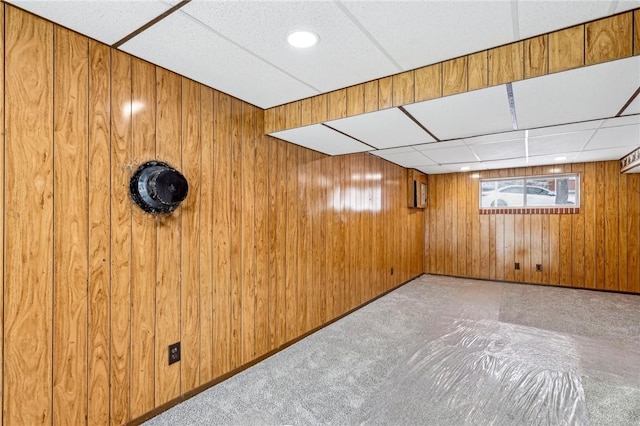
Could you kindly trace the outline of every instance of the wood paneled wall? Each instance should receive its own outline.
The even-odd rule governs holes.
[[[236,369],[424,272],[424,211],[406,208],[407,170],[368,154],[330,157],[263,135],[264,111],[4,4],[0,13],[6,13],[4,53],[4,118],[7,127],[1,159],[4,258],[3,296],[0,300],[4,384],[1,390],[3,424],[123,424]],[[175,213],[160,218],[145,214],[129,200],[129,178],[140,162],[161,159],[183,171],[190,183],[189,196]],[[181,340],[182,361],[168,366],[168,345]]]
[[[390,108],[534,77],[628,57],[640,54],[640,9],[630,11],[561,30],[430,65],[413,70],[268,109],[265,113],[265,129],[267,133]]]
[[[479,173],[481,178],[491,178],[574,172],[581,174],[581,205],[579,214],[479,214],[479,184],[476,173],[460,173],[429,176],[425,256],[426,271],[431,273],[475,278],[556,285],[640,293],[640,174],[620,174],[619,161],[608,161],[567,165],[498,170]],[[536,272],[536,264],[542,264],[542,272]],[[521,270],[515,270],[514,262],[520,263]]]

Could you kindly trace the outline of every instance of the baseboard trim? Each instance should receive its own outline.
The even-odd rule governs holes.
[[[150,419],[157,416],[173,407],[214,386],[255,365],[261,362],[292,345],[322,329],[332,324],[403,286],[424,274],[423,272],[397,285],[354,308],[290,341],[289,341],[249,362],[240,366],[229,372],[217,377],[211,381],[197,387],[175,398],[128,422],[127,426],[137,426]]]

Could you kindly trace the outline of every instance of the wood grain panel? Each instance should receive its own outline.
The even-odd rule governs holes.
[[[279,344],[279,317],[284,310],[280,305],[281,301],[277,291],[278,287],[278,269],[276,261],[278,259],[276,256],[278,244],[278,232],[277,225],[278,217],[277,212],[280,205],[278,196],[279,194],[278,188],[280,180],[278,180],[278,172],[280,168],[278,153],[279,140],[271,138],[267,138],[268,148],[267,176],[268,184],[268,217],[267,221],[268,231],[268,240],[269,274],[268,278],[269,294],[269,316],[268,320],[269,326],[269,350],[275,349]]]
[[[89,40],[89,104],[88,108],[89,126],[88,146],[89,164],[89,303],[88,378],[88,398],[89,402],[87,424],[109,424],[109,410],[110,392],[109,388],[110,352],[109,346],[110,314],[110,266],[111,262],[110,237],[111,212],[109,202],[111,165],[110,160],[110,124],[111,120],[110,97],[111,90],[110,79],[111,69],[109,48],[97,42]]]
[[[311,221],[309,205],[310,197],[310,185],[312,178],[310,173],[311,151],[306,149],[299,149],[298,156],[298,168],[297,179],[298,183],[297,194],[298,198],[297,215],[297,227],[298,231],[297,242],[297,272],[296,276],[297,284],[297,303],[296,322],[298,325],[298,335],[301,335],[310,330],[310,318],[312,314],[311,298],[310,291],[312,287],[312,250]]]
[[[457,266],[456,275],[464,276],[468,273],[466,269],[466,262],[468,258],[466,241],[467,242],[469,237],[467,223],[467,210],[468,202],[467,198],[466,183],[468,178],[466,173],[458,173],[458,182],[457,207],[456,205],[457,217],[457,248],[456,252]]]
[[[619,228],[617,232],[618,237],[618,255],[617,255],[619,271],[618,272],[618,290],[623,291],[628,291],[627,279],[628,239],[628,225],[627,223],[628,207],[627,203],[628,199],[628,174],[619,174],[619,185],[617,193],[618,200],[618,207],[615,212],[617,216],[616,218],[618,222]]]
[[[214,180],[214,150],[213,146],[214,138],[214,90],[201,85],[201,150],[202,156],[201,160],[200,205],[200,251],[199,255],[200,269],[199,307],[200,323],[199,329],[200,339],[199,364],[200,385],[210,382],[214,377],[214,352],[213,345],[214,323],[213,313],[214,309],[213,290],[213,260],[214,232],[213,213],[215,208],[213,202],[213,195],[216,184]],[[264,127],[264,120],[260,124],[259,130]]]
[[[54,253],[54,277],[53,302],[55,307],[53,321],[53,396],[54,424],[79,424],[84,423],[87,415],[87,367],[87,340],[88,220],[87,212],[88,202],[88,148],[87,144],[88,126],[86,113],[88,102],[88,39],[56,26],[54,33],[54,118]]]
[[[256,310],[256,262],[255,219],[255,173],[256,151],[256,136],[254,132],[256,116],[255,108],[244,103],[242,113],[242,171],[241,192],[242,206],[241,217],[242,239],[242,280],[241,293],[242,327],[241,332],[242,348],[241,359],[243,365],[255,358]]]
[[[605,288],[608,290],[619,290],[618,239],[617,237],[619,229],[618,224],[618,190],[620,173],[619,168],[613,161],[605,164],[605,173],[606,185],[604,210],[605,220],[605,245],[604,249],[605,253]]]
[[[628,190],[627,199],[628,212],[621,212],[621,214],[626,214],[627,220],[627,291],[638,293],[640,292],[640,269],[639,265],[640,261],[639,255],[640,249],[640,175],[634,174],[627,176],[629,181],[627,185]]]
[[[313,124],[312,119],[312,105],[311,98],[307,98],[300,101],[301,109],[301,126],[304,126],[308,125]]]
[[[581,210],[580,214],[571,215],[572,227],[571,225],[572,233],[571,239],[572,243],[571,252],[572,278],[571,287],[583,288],[585,285],[585,261],[584,263],[585,255],[585,234],[584,211]],[[584,164],[573,164],[571,170],[574,173],[578,173],[583,177],[585,169]]]
[[[214,296],[214,376],[219,376],[231,370],[230,357],[231,333],[230,264],[231,254],[230,216],[231,176],[231,146],[230,141],[231,99],[228,95],[215,91],[214,96],[214,188],[213,196],[214,210],[213,214],[214,224],[213,276]]]
[[[327,109],[328,113],[327,120],[332,120],[347,117],[347,105],[346,88],[327,93]]]
[[[287,129],[300,127],[302,121],[302,117],[301,102],[297,101],[285,105],[285,120],[286,124],[285,125]]]
[[[640,54],[640,9],[636,9],[634,13],[634,19],[633,17],[634,27],[633,33],[634,35],[634,39],[633,43],[634,47],[634,55],[636,55]]]
[[[11,7],[6,7],[5,104],[6,136],[5,145],[5,204],[12,207],[5,211],[5,228],[13,230],[5,235],[4,306],[4,422],[8,424],[21,424],[52,423],[52,354],[53,206],[53,76],[52,72],[53,52],[53,29],[52,25]],[[29,258],[29,264],[24,263],[22,258]]]
[[[602,162],[596,163],[595,188],[595,193],[592,195],[595,199],[595,206],[596,210],[594,227],[595,231],[596,263],[596,288],[601,289],[606,289],[606,232],[605,219],[606,221],[605,208],[606,202],[605,195],[607,190],[606,181],[606,164]]]
[[[270,185],[268,171],[269,157],[269,149],[267,141],[260,131],[264,115],[261,110],[256,110],[256,139],[255,162],[255,241],[256,245],[255,280],[256,295],[255,320],[255,355],[260,356],[270,351],[270,329],[271,325],[270,302],[271,295],[269,278],[271,271],[269,259],[269,218],[268,214]]]
[[[549,35],[542,35],[537,37],[531,38],[524,41],[524,79],[545,75],[549,72],[548,67],[548,60],[549,50],[548,52],[549,39]]]
[[[111,95],[111,218],[111,248],[112,252],[111,261],[111,424],[122,424],[130,419],[130,388],[131,372],[130,331],[131,315],[130,311],[131,299],[130,276],[131,254],[131,206],[128,193],[131,159],[131,108],[125,108],[131,105],[131,57],[112,50],[111,59],[112,66]]]
[[[312,114],[311,123],[318,123],[322,122],[327,121],[328,114],[327,105],[327,94],[322,94],[312,98]]]
[[[584,25],[580,25],[549,34],[549,72],[552,73],[580,67],[584,65]]]
[[[420,68],[415,71],[415,101],[417,102],[437,98],[442,96],[442,64],[438,63],[430,66]]]
[[[468,56],[468,90],[474,90],[484,88],[488,86],[488,51],[482,51]]]
[[[352,116],[361,114],[365,112],[364,105],[364,85],[360,84],[346,88],[346,100],[347,104],[346,109],[346,116]]]
[[[378,109],[380,110],[389,108],[393,106],[393,81],[392,77],[386,77],[378,80],[378,90],[379,88],[378,97]]]
[[[461,57],[446,61],[442,65],[442,91],[443,96],[446,96],[467,91],[467,57]]]
[[[364,83],[364,106],[365,112],[372,112],[378,110],[378,81],[374,80],[366,83]]]
[[[631,56],[633,53],[633,12],[627,12],[585,24],[585,55],[586,65],[590,65],[603,62],[610,61]]]
[[[230,131],[231,157],[230,226],[231,249],[230,256],[230,266],[231,278],[230,285],[231,307],[231,330],[230,357],[231,369],[236,368],[242,364],[242,342],[241,338],[242,326],[242,308],[241,304],[242,280],[242,243],[243,233],[241,220],[242,216],[242,193],[241,189],[242,179],[242,144],[241,125],[242,103],[237,99],[231,98],[231,127]]]
[[[155,400],[155,304],[148,303],[155,300],[157,236],[155,219],[135,205],[132,211],[132,229],[131,298],[132,302],[131,311],[131,340],[132,374],[131,379],[132,419],[153,409]],[[155,66],[134,58],[132,62],[132,97],[131,101],[132,139],[132,162],[135,167],[156,157],[155,121],[156,113],[156,95]],[[141,106],[133,114],[134,105]]]
[[[584,261],[585,265],[584,278],[586,288],[596,288],[596,264],[597,248],[595,236],[596,200],[596,189],[595,185],[596,169],[596,163],[586,163],[584,166],[584,172],[581,176],[581,213],[584,212]]]
[[[181,375],[181,393],[193,389],[199,384],[199,359],[200,345],[198,328],[200,323],[199,313],[200,267],[199,261],[201,225],[200,211],[201,205],[201,192],[200,183],[202,179],[201,168],[201,120],[200,113],[201,109],[200,88],[198,84],[184,77],[181,80],[182,103],[181,110],[181,160],[182,166],[181,171],[189,183],[189,193],[180,208],[181,216],[180,254],[181,258],[180,307]]]
[[[297,311],[298,305],[298,278],[297,271],[298,229],[298,198],[297,194],[298,188],[298,154],[299,150],[297,146],[287,144],[286,149],[286,165],[285,169],[286,177],[286,267],[285,285],[286,331],[286,341],[293,339],[298,335]]]
[[[489,85],[492,86],[504,83],[522,80],[524,77],[524,70],[523,51],[524,47],[523,42],[518,42],[488,50],[489,74]]]
[[[276,128],[275,121],[275,114],[276,108],[271,108],[264,111],[264,133],[269,134],[277,130],[281,130]],[[313,97],[315,98],[310,98],[313,106],[313,101],[317,98]],[[311,120],[313,123],[313,114]]]
[[[3,101],[0,104],[0,186],[2,189],[2,194],[0,194],[0,217],[3,217],[0,221],[0,238],[2,242],[2,248],[4,251],[5,234],[4,230],[5,218],[5,200],[4,196],[5,184],[5,101],[4,92],[5,74],[4,65],[0,69],[0,81],[4,82],[0,86],[0,97]],[[0,300],[0,354],[4,357],[4,277],[4,252],[0,258],[0,269],[2,271],[2,280],[0,280],[0,292],[3,296]],[[5,39],[4,24],[5,22],[4,7],[0,7],[0,20],[3,24],[3,31],[0,31],[0,57],[5,61]],[[4,389],[4,383],[0,385],[0,406],[4,407],[4,399],[3,395]],[[4,377],[4,362],[0,362],[0,377]],[[3,409],[0,407],[0,424],[3,424]]]
[[[414,102],[415,89],[414,88],[415,83],[413,70],[402,73],[392,76],[393,94],[393,106],[400,106],[412,103]]]
[[[164,403],[178,396],[181,391],[181,363],[168,364],[168,346],[181,340],[180,331],[181,250],[182,209],[178,209],[171,214],[157,217],[157,235],[156,306],[156,338],[155,345],[157,356],[155,386],[155,396],[156,406]],[[182,170],[181,152],[182,118],[182,90],[180,77],[160,68],[156,68],[156,114],[157,118],[156,129],[156,153],[158,158],[176,168]]]

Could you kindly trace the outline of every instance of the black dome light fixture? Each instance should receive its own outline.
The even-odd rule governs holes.
[[[165,214],[174,211],[186,197],[188,193],[188,183],[185,177],[178,171],[170,166],[166,163],[157,161],[149,161],[139,166],[131,178],[130,183],[130,191],[132,200],[142,209],[146,212],[154,214]]]

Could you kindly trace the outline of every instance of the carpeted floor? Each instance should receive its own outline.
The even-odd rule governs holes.
[[[361,424],[406,425],[640,425],[640,296],[474,280],[424,275],[251,368],[150,420],[146,425],[270,425]]]

